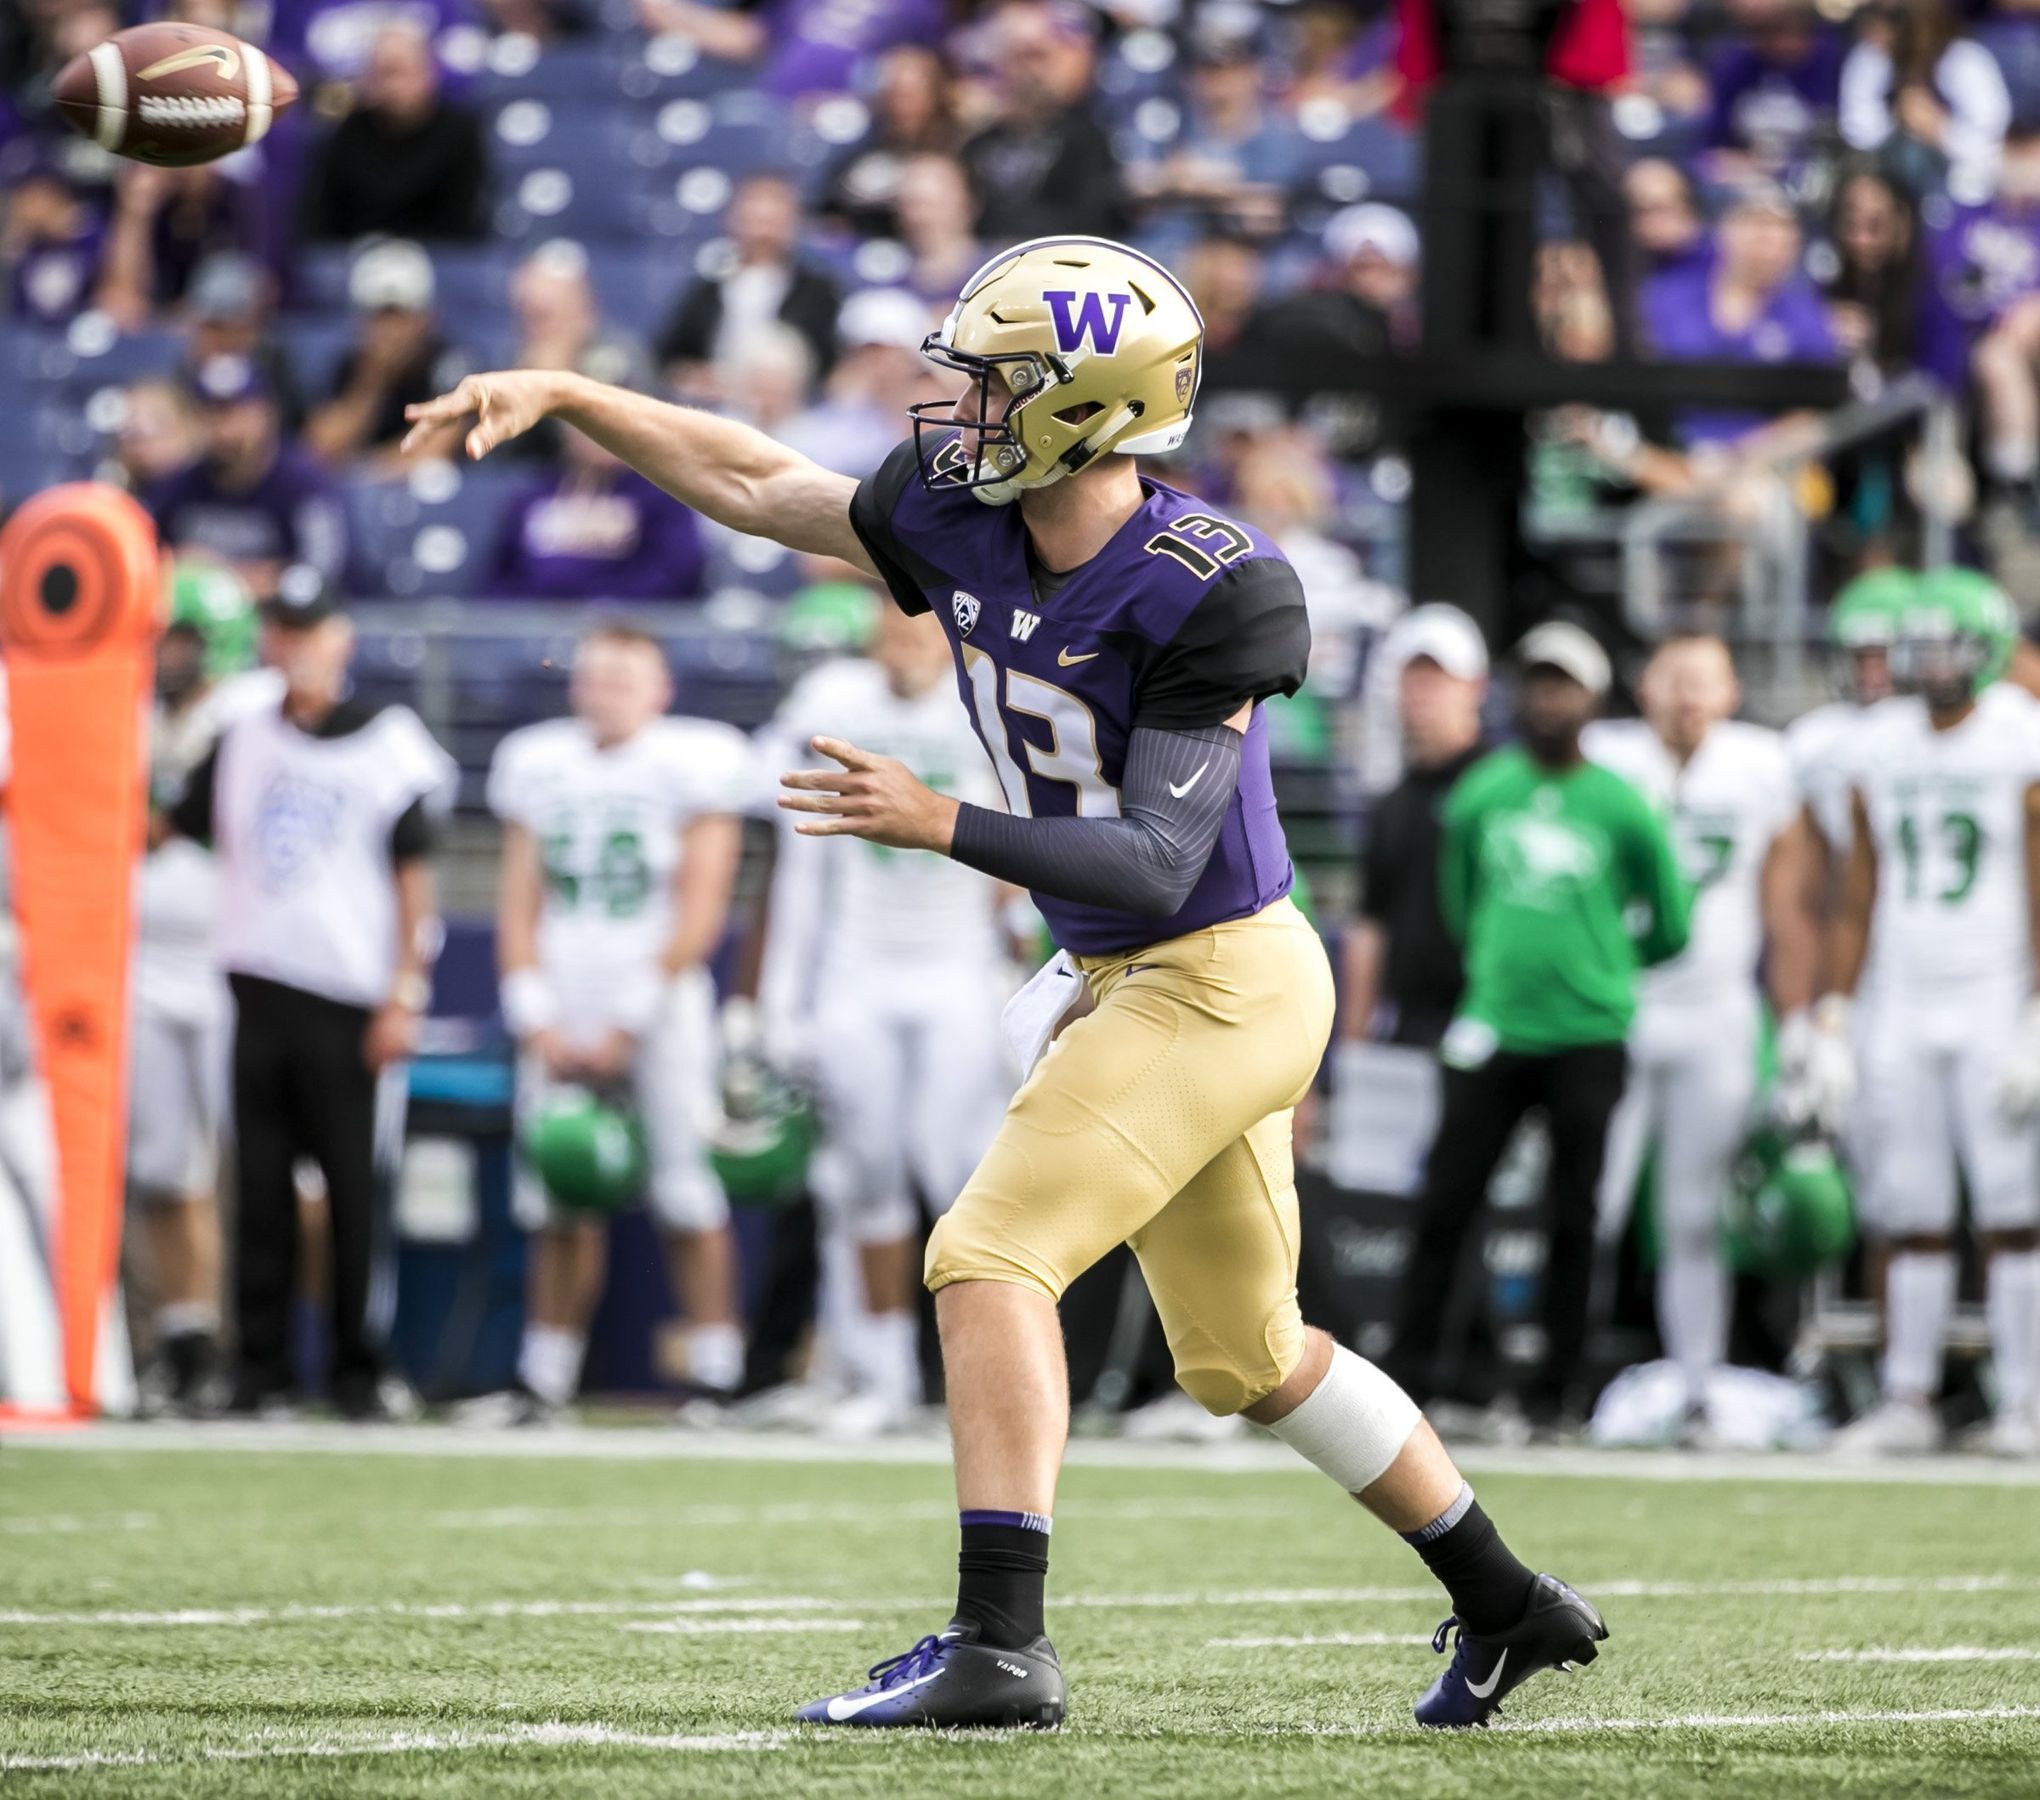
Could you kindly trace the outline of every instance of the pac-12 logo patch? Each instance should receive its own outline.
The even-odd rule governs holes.
[[[964,590],[958,589],[952,594],[952,611],[960,637],[969,637],[978,622],[981,612],[981,604],[977,597]]]

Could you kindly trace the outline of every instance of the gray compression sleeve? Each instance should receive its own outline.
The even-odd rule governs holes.
[[[1165,919],[1184,905],[1208,862],[1238,783],[1243,735],[1226,725],[1175,731],[1136,725],[1127,742],[1118,818],[1026,818],[965,804],[958,813],[950,855],[956,860],[1006,881],[1060,898]]]

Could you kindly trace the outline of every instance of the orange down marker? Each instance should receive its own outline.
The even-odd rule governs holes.
[[[117,1275],[122,1217],[128,1074],[128,988],[135,872],[145,832],[145,712],[163,603],[162,563],[152,520],[130,496],[106,485],[75,483],[45,491],[24,503],[0,533],[0,647],[8,676],[13,752],[7,799],[13,839],[13,898],[21,937],[23,978],[52,1111],[57,1171],[54,1250],[65,1381],[74,1414],[97,1410],[96,1359],[100,1317]]]

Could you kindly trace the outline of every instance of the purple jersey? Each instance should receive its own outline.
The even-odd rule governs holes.
[[[1647,340],[1658,355],[1671,360],[1721,360],[1745,362],[1834,362],[1840,359],[1825,306],[1817,289],[1801,274],[1790,276],[1769,297],[1761,313],[1740,330],[1725,330],[1714,314],[1711,297],[1713,264],[1687,263],[1647,279],[1639,290],[1639,308]],[[1677,426],[1683,443],[1719,442],[1742,436],[1764,421],[1761,414],[1694,411],[1680,415]]]
[[[1158,482],[1144,479],[1145,503],[1096,556],[1039,592],[1019,507],[990,507],[963,489],[929,490],[920,482],[914,445],[907,441],[856,491],[851,521],[904,611],[935,613],[955,652],[961,697],[1001,781],[1010,811],[1028,816],[1116,817],[1127,741],[1135,724],[1177,731],[1219,725],[1248,703],[1298,690],[1307,668],[1309,633],[1300,583],[1282,553],[1263,535]],[[1257,703],[1245,734],[1238,784],[1211,857],[1185,904],[1165,921],[1037,892],[1033,897],[1061,947],[1099,955],[1140,947],[1255,913],[1288,892],[1294,876],[1274,799],[1266,722]]]
[[[696,514],[642,476],[625,469],[608,481],[570,475],[546,482],[519,497],[503,524],[488,590],[504,596],[537,598],[690,599],[700,596],[706,555]]]
[[[203,459],[168,477],[142,497],[166,545],[202,550],[230,563],[307,563],[329,580],[338,580],[345,562],[346,534],[342,505],[334,481],[306,452],[286,446],[259,480],[243,489],[225,487]]]
[[[2001,198],[1983,207],[1950,208],[1946,201],[1929,202],[1924,247],[1927,275],[1920,320],[1918,352],[1921,365],[1955,391],[1967,385],[1971,350],[1978,335],[1991,328],[2007,306],[2040,290],[2040,213]]]
[[[1838,107],[1844,42],[1836,32],[1823,28],[1816,33],[1802,61],[1772,62],[1750,45],[1735,45],[1716,58],[1711,71],[1712,104],[1705,141],[1709,147],[1748,151],[1767,167],[1779,170],[1797,161],[1823,127],[1832,124]]]

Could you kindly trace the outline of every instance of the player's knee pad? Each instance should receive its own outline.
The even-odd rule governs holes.
[[[1405,1391],[1382,1370],[1342,1346],[1336,1346],[1323,1381],[1300,1404],[1267,1428],[1349,1493],[1360,1494],[1389,1470],[1421,1420],[1421,1412]]]
[[[1228,1417],[1243,1411],[1279,1386],[1282,1376],[1276,1374],[1273,1379],[1257,1378],[1231,1366],[1178,1364],[1175,1374],[1178,1386],[1208,1412],[1219,1417]]]

